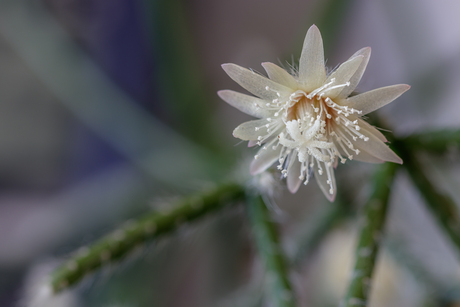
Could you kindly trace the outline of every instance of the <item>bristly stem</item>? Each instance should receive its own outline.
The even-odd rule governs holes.
[[[253,231],[260,256],[265,264],[267,280],[270,287],[268,291],[276,307],[295,307],[294,296],[288,275],[287,262],[280,244],[277,229],[275,224],[271,217],[269,210],[266,205],[261,196],[257,195],[247,195],[248,205],[247,207],[250,219],[252,223]]]
[[[149,240],[171,232],[187,222],[192,221],[205,215],[244,198],[244,188],[237,184],[223,184],[210,191],[204,192],[182,199],[171,205],[169,212],[159,212],[149,213],[135,220],[133,220],[123,227],[116,230],[88,247],[83,247],[60,266],[51,274],[51,287],[55,293],[62,291],[77,283],[86,275],[99,269],[112,262],[122,258]]]
[[[457,255],[460,256],[460,217],[457,206],[450,196],[447,195],[438,189],[429,179],[423,166],[415,155],[409,155],[406,153],[407,157],[404,165],[408,172],[413,182],[424,198],[428,207],[438,221],[441,226],[450,238],[456,247],[458,252]]]
[[[386,163],[381,165],[375,174],[373,182],[373,191],[371,196],[363,209],[363,222],[359,235],[358,243],[355,254],[355,265],[353,271],[351,280],[344,300],[340,306],[348,307],[367,306],[369,294],[371,279],[375,264],[377,254],[380,247],[380,242],[388,205],[390,190],[397,167],[397,165],[392,163]]]
[[[401,141],[407,148],[411,148],[412,152],[416,150],[424,150],[432,152],[441,154],[453,150],[460,150],[460,130],[438,130],[440,131],[425,132],[411,135],[401,140]]]

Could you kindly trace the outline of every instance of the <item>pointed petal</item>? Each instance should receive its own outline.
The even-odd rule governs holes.
[[[383,142],[373,134],[362,133],[369,138],[367,142],[363,140],[358,138],[357,140],[352,142],[355,148],[361,151],[365,151],[371,155],[375,157],[384,161],[394,162],[395,163],[402,164],[402,159],[398,156]],[[342,130],[343,134],[347,133]],[[341,129],[343,128],[338,128]]]
[[[323,41],[319,30],[316,25],[312,25],[307,32],[302,51],[299,63],[299,80],[307,91],[313,90],[321,86],[326,78],[324,58]]]
[[[363,60],[354,74],[350,79],[350,86],[347,87],[343,89],[337,97],[340,98],[345,98],[349,96],[356,88],[360,81],[364,73],[370,58],[371,53],[371,49],[370,47],[366,47],[361,49],[351,56],[350,59],[351,59],[358,56],[363,56]]]
[[[234,129],[233,134],[234,137],[239,138],[243,140],[257,140],[258,136],[259,136],[264,133],[260,130],[256,132],[256,128],[261,127],[267,124],[267,120],[263,119],[259,119],[261,120],[254,120],[246,122],[243,123]]]
[[[291,90],[287,87],[273,81],[263,76],[252,71],[242,67],[235,64],[223,64],[222,67],[227,74],[236,82],[241,86],[256,96],[266,100],[272,100],[278,98],[276,91],[282,95],[287,95],[291,93]],[[265,89],[268,85],[269,90]]]
[[[298,86],[298,84],[295,78],[285,70],[282,68],[274,64],[269,62],[264,62],[266,63],[262,63],[262,65],[267,73],[270,79],[278,83],[290,88],[294,90],[297,90]]]
[[[281,146],[278,146],[278,148],[274,150],[271,146],[267,146],[267,149],[262,148],[258,151],[257,156],[258,154],[258,158],[253,160],[251,163],[250,167],[250,171],[251,175],[256,175],[261,173],[267,169],[272,165],[278,160],[281,148]]]
[[[255,140],[250,140],[248,143],[248,147],[253,147],[257,145],[257,141]]]
[[[330,88],[336,85],[342,85],[350,81],[353,76],[363,61],[364,57],[362,56],[357,56],[343,63],[327,78],[326,83],[331,81],[334,77],[335,81]],[[341,87],[325,91],[325,96],[334,99],[340,94],[344,87]],[[350,86],[346,86],[346,88]],[[351,81],[350,84],[351,86]]]
[[[296,193],[300,186],[302,182],[303,181],[299,178],[301,175],[301,164],[298,159],[296,155],[292,156],[293,162],[289,167],[288,169],[287,184],[288,189],[292,194]]]
[[[352,114],[350,115],[349,115],[348,119],[352,122],[356,120],[358,121],[358,125],[361,129],[360,132],[364,134],[367,133],[372,134],[382,141],[383,142],[387,142],[387,140],[385,136],[375,127],[371,125],[364,120],[358,116]],[[346,103],[340,103],[344,101],[345,100],[342,100],[337,103],[340,105],[346,105]]]
[[[355,109],[362,111],[362,116],[382,107],[391,102],[400,96],[410,88],[410,86],[405,84],[399,84],[380,88],[351,97],[346,99],[347,105]]]
[[[360,161],[360,162],[375,163],[377,164],[385,162],[386,161],[380,160],[382,159],[377,158],[361,148],[359,154],[354,153],[353,156],[353,160]]]
[[[335,178],[333,166],[328,167],[325,163],[317,161],[317,163],[315,163],[314,170],[315,177],[318,184],[323,193],[330,202],[333,202],[335,199],[337,191]],[[328,177],[331,178],[332,188],[332,195],[330,192],[331,186],[327,183]],[[321,163],[321,166],[323,171],[322,175],[319,174],[319,170],[318,163]]]
[[[387,142],[387,140],[385,136],[375,127],[371,125],[365,121],[360,118],[357,118],[359,127],[361,128],[361,133],[366,133],[364,132],[370,133],[377,137],[377,138],[383,142]],[[350,118],[351,121],[355,120]]]
[[[245,113],[252,116],[260,118],[270,117],[272,113],[265,109],[264,110],[265,101],[261,99],[230,90],[222,90],[218,92],[218,96],[226,102],[232,106]]]

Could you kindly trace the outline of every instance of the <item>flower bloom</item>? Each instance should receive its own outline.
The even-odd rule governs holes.
[[[276,162],[283,175],[287,180],[287,187],[292,193],[296,192],[302,183],[307,184],[313,175],[324,194],[330,201],[334,201],[337,192],[334,172],[339,160],[344,164],[347,159],[375,163],[388,161],[402,164],[402,160],[385,144],[386,138],[375,128],[364,121],[360,117],[390,103],[411,87],[403,84],[384,87],[350,97],[358,84],[364,72],[370,57],[370,47],[364,48],[358,51],[327,76],[325,66],[322,38],[318,28],[314,25],[308,30],[297,70],[291,74],[273,63],[261,63],[269,78],[234,64],[222,64],[223,68],[228,75],[241,86],[257,97],[247,95],[229,90],[218,91],[219,96],[225,101],[241,111],[259,119],[243,123],[234,130],[233,135],[238,138],[249,141],[249,146],[261,146],[250,166],[251,175],[259,174]]]

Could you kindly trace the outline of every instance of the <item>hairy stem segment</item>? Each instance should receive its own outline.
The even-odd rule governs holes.
[[[294,296],[288,275],[287,262],[280,245],[277,231],[275,223],[272,221],[269,210],[260,195],[247,195],[248,205],[247,207],[250,219],[252,223],[253,231],[260,256],[265,264],[267,278],[270,288],[269,292],[275,307],[295,307]]]
[[[350,284],[344,300],[340,306],[348,307],[367,306],[371,280],[377,254],[379,250],[381,237],[386,215],[391,185],[398,165],[391,163],[386,163],[381,165],[375,174],[373,182],[373,193],[364,207],[364,215],[363,224],[359,234],[358,244],[355,254],[355,263]]]
[[[457,255],[460,256],[460,216],[456,205],[452,198],[441,191],[434,185],[430,181],[426,171],[415,155],[410,155],[406,153],[407,157],[404,165],[408,172],[413,182],[424,198],[429,209],[436,218],[441,226],[450,238],[456,247],[458,252]]]
[[[228,204],[244,199],[244,190],[242,186],[235,184],[223,184],[210,191],[204,192],[182,199],[171,205],[171,210],[167,212],[159,212],[149,213],[135,220],[129,222],[123,227],[116,230],[88,247],[83,247],[60,266],[51,274],[51,287],[55,293],[62,291],[77,283],[87,274],[95,271],[116,260],[120,259],[134,250],[149,240],[171,232],[186,222],[192,221],[221,208]]]
[[[448,152],[454,150],[458,151],[460,148],[460,130],[437,130],[439,131],[425,132],[411,135],[405,138],[400,141],[406,148],[410,148],[412,153],[418,150],[423,150],[432,152],[440,154]]]

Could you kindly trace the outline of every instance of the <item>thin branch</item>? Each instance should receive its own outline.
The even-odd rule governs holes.
[[[295,307],[294,296],[288,276],[287,262],[279,243],[279,239],[275,223],[272,220],[268,209],[261,196],[248,195],[248,209],[250,218],[253,226],[253,230],[259,253],[264,262],[266,269],[269,284],[271,288],[269,292],[276,307]]]
[[[460,217],[457,206],[450,196],[443,192],[431,182],[422,164],[415,155],[410,155],[406,153],[407,157],[404,165],[408,172],[413,182],[424,198],[429,209],[436,218],[439,224],[444,230],[450,238],[456,247],[458,252],[457,255],[460,255]]]
[[[374,269],[377,254],[380,247],[380,241],[387,211],[390,190],[397,167],[397,165],[392,163],[386,163],[380,166],[374,177],[373,184],[373,193],[364,207],[363,224],[359,236],[358,244],[355,254],[355,263],[350,284],[344,300],[341,305],[346,307],[367,306],[372,274]]]
[[[401,140],[401,141],[407,148],[411,148],[412,151],[419,150],[425,150],[440,154],[455,150],[459,151],[460,147],[460,130],[438,130],[440,131],[425,132],[411,135]]]
[[[88,247],[83,247],[54,271],[51,275],[51,287],[55,293],[62,291],[79,282],[84,276],[101,268],[112,262],[122,258],[147,241],[165,234],[170,233],[185,223],[199,218],[211,212],[222,208],[226,205],[235,202],[244,198],[244,190],[242,186],[235,184],[223,184],[212,190],[179,200],[175,204],[171,204],[171,210],[167,212],[156,212],[148,214],[130,222],[122,228],[116,230]]]

